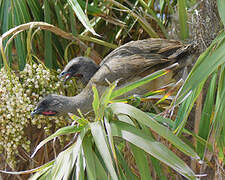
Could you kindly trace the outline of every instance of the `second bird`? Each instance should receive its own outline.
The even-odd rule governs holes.
[[[62,72],[60,73],[59,78],[64,78],[64,82],[65,82],[71,78],[73,77],[77,77],[81,80],[84,85],[88,85],[87,84],[91,78],[100,67],[100,66],[96,64],[93,60],[87,57],[81,57],[83,56],[74,58],[71,60],[69,62],[64,68]]]

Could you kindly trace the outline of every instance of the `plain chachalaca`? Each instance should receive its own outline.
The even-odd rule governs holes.
[[[100,95],[101,95],[108,86],[106,81],[113,82],[119,79],[118,88],[124,85],[137,80],[154,72],[177,62],[179,65],[179,72],[186,66],[190,64],[192,57],[192,45],[185,45],[179,41],[162,39],[146,39],[144,40],[132,41],[119,47],[113,51],[101,62],[100,67],[93,76],[85,77],[86,79],[90,79],[87,85],[80,94],[70,97],[53,94],[44,97],[37,105],[35,109],[32,113],[32,115],[36,114],[49,115],[60,115],[70,113],[76,114],[78,109],[80,109],[82,113],[86,113],[92,109],[93,94],[92,89],[92,85],[95,84]],[[132,93],[140,94],[140,95],[151,90],[157,89],[174,81],[174,77],[178,75],[177,81],[182,75],[176,70],[152,81],[151,82],[136,89]],[[70,75],[75,76],[80,73],[83,78],[85,76],[79,68],[88,69],[90,68],[77,65],[74,69],[72,60],[69,70],[71,67]],[[65,75],[68,71],[64,69]]]

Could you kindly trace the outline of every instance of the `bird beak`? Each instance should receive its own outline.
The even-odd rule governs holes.
[[[41,110],[37,108],[36,108],[31,112],[31,116],[33,119],[35,114],[40,114]]]
[[[64,78],[64,83],[69,79],[71,78],[71,72],[61,72],[58,77],[60,79]]]
[[[58,76],[59,80],[60,79],[64,76],[65,76],[66,72],[61,72]]]

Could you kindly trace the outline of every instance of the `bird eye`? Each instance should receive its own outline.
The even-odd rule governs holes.
[[[46,106],[47,104],[46,100],[45,102],[44,100],[42,103],[43,106]]]

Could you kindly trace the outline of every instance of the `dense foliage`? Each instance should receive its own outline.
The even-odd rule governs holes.
[[[223,0],[201,2],[193,0],[164,0],[160,1],[152,0],[135,0],[119,1],[111,0],[101,1],[65,0],[61,1],[17,0],[12,1],[0,0],[0,46],[1,54],[0,61],[1,65],[0,88],[1,101],[0,106],[0,125],[1,129],[0,142],[1,157],[7,170],[24,170],[38,167],[27,172],[38,172],[31,178],[36,179],[67,179],[75,177],[81,179],[158,179],[181,178],[180,174],[189,179],[196,179],[198,174],[208,174],[208,178],[222,179],[224,175],[225,119],[225,84],[224,79],[225,47],[225,34],[223,28],[225,24],[225,5]],[[89,56],[98,62],[110,51],[120,45],[131,40],[143,39],[151,37],[171,38],[196,42],[201,53],[183,86],[179,90],[173,101],[166,105],[152,104],[147,111],[154,110],[147,114],[136,107],[126,104],[126,100],[118,102],[113,99],[120,93],[114,89],[117,84],[112,84],[100,98],[94,86],[93,90],[95,93],[93,105],[94,119],[89,117],[71,115],[71,119],[65,118],[49,118],[39,117],[34,119],[30,119],[30,112],[41,96],[53,92],[62,93],[68,95],[74,94],[71,90],[77,89],[77,85],[70,83],[70,87],[63,91],[53,69],[62,68],[70,58],[81,55]],[[54,142],[50,149],[46,143],[55,138],[73,134],[73,138],[63,152]],[[37,146],[34,154],[35,160],[35,165],[19,155],[23,154],[30,154],[29,150],[33,150]],[[41,139],[30,139],[28,135],[34,133]],[[140,104],[141,99],[133,97],[134,105]],[[71,126],[66,126],[70,121],[74,121]],[[48,135],[54,133],[45,139],[43,133]],[[192,112],[195,108],[195,118]],[[190,122],[191,128],[186,127]],[[21,174],[24,172],[17,172],[14,174]],[[136,82],[136,86],[141,82]],[[21,153],[21,149],[26,153]]]

